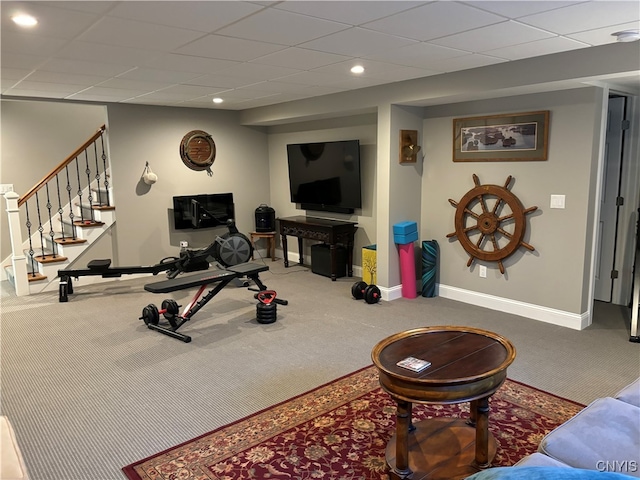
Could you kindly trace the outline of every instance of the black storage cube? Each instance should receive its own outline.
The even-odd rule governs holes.
[[[330,246],[326,244],[316,244],[311,246],[311,268],[312,272],[324,276],[331,277],[331,257]],[[345,247],[338,245],[336,248],[336,277],[338,278],[346,276],[346,270],[347,256]]]

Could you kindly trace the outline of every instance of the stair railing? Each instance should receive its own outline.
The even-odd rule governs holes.
[[[14,261],[22,262],[22,258],[26,259],[23,251],[22,232],[22,225],[26,227],[28,243],[28,275],[35,278],[38,274],[37,262],[55,260],[59,255],[57,242],[63,243],[77,240],[77,228],[79,224],[90,225],[96,223],[93,206],[110,206],[107,158],[104,139],[106,128],[103,124],[92,136],[23,195],[16,199],[16,194],[5,194],[10,230],[16,294],[20,296],[26,287],[28,295],[28,284],[18,286],[22,273]],[[74,213],[73,202],[77,200],[81,217],[77,219]],[[61,237],[55,239],[56,231],[54,224],[57,220],[60,224]],[[64,228],[65,216],[68,220],[68,231]],[[86,203],[83,203],[83,197],[86,193]],[[92,190],[96,191],[96,197],[92,195]],[[98,150],[98,142],[100,147],[100,154]],[[67,193],[65,199],[64,189]],[[23,224],[21,218],[26,220]]]

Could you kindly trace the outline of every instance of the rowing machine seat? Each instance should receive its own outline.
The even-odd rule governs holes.
[[[95,259],[90,261],[87,265],[87,266],[90,270],[94,270],[98,271],[105,270],[109,268],[111,264],[111,259]]]

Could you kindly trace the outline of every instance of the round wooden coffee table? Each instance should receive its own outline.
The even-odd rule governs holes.
[[[378,369],[381,387],[397,402],[396,432],[387,446],[386,459],[390,466],[390,479],[461,479],[491,465],[496,452],[496,440],[488,430],[489,412],[489,399],[506,379],[507,368],[516,357],[515,349],[509,340],[495,333],[470,327],[436,326],[415,329],[395,334],[379,342],[372,351],[372,360]],[[434,418],[411,424],[412,403],[453,404],[470,401],[470,415],[468,420],[456,418]],[[419,373],[396,364],[409,356],[432,363]]]

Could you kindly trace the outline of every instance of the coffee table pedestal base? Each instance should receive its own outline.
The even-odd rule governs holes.
[[[476,428],[468,424],[464,419],[454,418],[432,418],[413,424],[417,428],[409,433],[408,448],[408,462],[411,473],[399,473],[395,471],[396,459],[396,434],[391,438],[386,449],[386,461],[390,468],[390,479],[395,480],[409,479],[414,480],[452,480],[463,479],[472,474],[478,472],[481,468],[475,464],[475,452]],[[489,465],[496,455],[497,443],[493,436],[489,431],[488,452]]]

